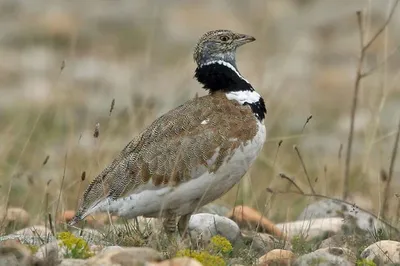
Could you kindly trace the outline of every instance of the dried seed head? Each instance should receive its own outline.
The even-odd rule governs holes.
[[[387,172],[383,169],[381,169],[380,173],[380,177],[382,182],[386,182],[388,180],[388,176]]]
[[[86,177],[86,173],[84,170],[81,175],[81,181],[84,181]]]
[[[113,110],[115,105],[115,100],[113,97],[111,104],[109,112],[109,116],[111,116]]]
[[[100,123],[97,123],[95,126],[94,135],[93,133],[94,138],[98,138],[99,137]]]
[[[50,156],[48,154],[42,164],[43,166],[47,164],[48,161]]]

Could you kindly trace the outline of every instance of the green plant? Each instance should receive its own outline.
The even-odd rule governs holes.
[[[64,255],[66,258],[83,259],[93,256],[93,252],[90,249],[87,242],[83,239],[79,237],[77,237],[70,232],[62,232],[57,235],[57,239],[61,240],[60,247],[65,247],[66,251],[65,255]]]
[[[376,263],[371,260],[365,259],[358,259],[356,263],[356,266],[376,266]]]
[[[226,238],[219,235],[218,235],[211,238],[209,247],[213,253],[218,254],[228,255],[229,254],[232,252],[233,248],[230,242]]]
[[[176,257],[189,257],[193,258],[197,260],[205,266],[226,266],[226,263],[223,258],[219,256],[213,255],[206,251],[196,251],[188,249],[182,249],[184,250],[180,250],[176,253]]]
[[[292,249],[295,254],[299,254],[300,255],[308,253],[312,251],[313,247],[312,243],[308,242],[305,238],[305,237],[301,235],[298,235],[293,237],[291,242],[292,246]]]

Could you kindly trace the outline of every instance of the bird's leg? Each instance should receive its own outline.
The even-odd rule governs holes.
[[[164,219],[163,224],[165,232],[169,234],[174,234],[172,233],[176,232],[176,215],[170,215],[165,218]]]
[[[185,239],[188,230],[188,226],[190,218],[192,214],[193,213],[188,213],[190,214],[182,215],[180,218],[178,222],[178,231],[183,239],[184,237]]]

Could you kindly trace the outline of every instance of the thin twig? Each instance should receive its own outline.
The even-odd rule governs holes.
[[[60,191],[59,193],[57,202],[56,209],[54,217],[57,217],[59,205],[60,204],[61,196],[63,189],[64,182],[66,174],[66,170],[67,164],[68,153],[65,153],[64,161],[64,165],[63,174],[61,182]]]
[[[389,192],[393,174],[395,163],[395,162],[397,155],[398,146],[400,135],[400,118],[399,120],[398,127],[392,152],[388,175],[383,195],[384,196],[382,204],[382,216],[384,219],[387,218],[388,210],[388,206],[389,196],[390,198]]]
[[[314,116],[310,115],[306,120],[302,128],[301,132],[302,134],[304,130],[307,125],[312,118]]]
[[[280,173],[279,176],[284,179],[288,180],[292,185],[294,185],[299,192],[299,193],[304,194],[305,194],[304,192],[297,184],[294,180],[283,173]]]
[[[310,178],[304,162],[300,152],[297,146],[295,144],[294,149],[296,152],[300,161],[305,174],[310,188],[312,193],[315,194],[315,191],[311,183],[311,179]]]
[[[280,140],[278,143],[277,149],[276,152],[273,163],[273,168],[275,166],[276,160],[281,146],[283,142],[283,140]]]
[[[360,45],[360,56],[358,62],[354,87],[353,99],[352,100],[351,112],[350,127],[349,131],[347,149],[346,156],[344,177],[343,194],[342,198],[345,199],[348,197],[349,191],[350,168],[351,164],[351,158],[354,130],[355,114],[356,114],[358,99],[359,92],[361,79],[366,76],[366,73],[370,74],[370,72],[363,73],[363,65],[366,51],[382,33],[385,29],[391,20],[399,0],[397,0],[392,7],[389,15],[385,22],[367,43],[365,45],[364,36],[364,25],[361,11],[356,12],[357,16],[357,20],[359,29]]]
[[[385,59],[373,66],[368,70],[363,72],[361,75],[362,78],[364,78],[370,75],[374,72],[379,68],[387,63],[387,61],[393,57],[394,55],[399,53],[400,51],[400,45],[393,50],[393,51],[389,53],[389,55],[385,57]]]
[[[357,20],[359,29],[360,37],[360,56],[358,62],[355,82],[352,102],[351,111],[350,127],[349,131],[348,140],[345,163],[344,183],[343,188],[343,194],[342,198],[345,199],[348,197],[349,191],[349,180],[351,160],[352,144],[353,143],[354,127],[355,115],[357,107],[359,90],[360,86],[360,82],[362,78],[361,73],[362,66],[365,55],[365,51],[363,43],[364,43],[364,31],[361,11],[357,11]]]
[[[372,38],[363,46],[363,50],[366,51],[380,35],[385,29],[391,20],[397,5],[398,5],[399,1],[400,0],[396,0],[396,1],[392,7],[389,15],[385,22]]]

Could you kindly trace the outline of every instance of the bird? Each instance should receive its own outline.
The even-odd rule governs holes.
[[[69,224],[73,225],[96,212],[107,212],[113,215],[130,219],[140,216],[164,218],[164,229],[173,233],[177,227],[180,233],[185,232],[191,215],[201,207],[221,197],[240,181],[260,153],[267,137],[265,119],[267,111],[264,99],[240,73],[236,64],[236,49],[255,40],[253,36],[220,29],[207,32],[199,39],[194,49],[193,58],[197,66],[193,77],[209,92],[204,96],[194,98],[160,116],[125,146],[116,158],[89,184],[80,201],[76,214]],[[177,224],[175,219],[180,218]]]

